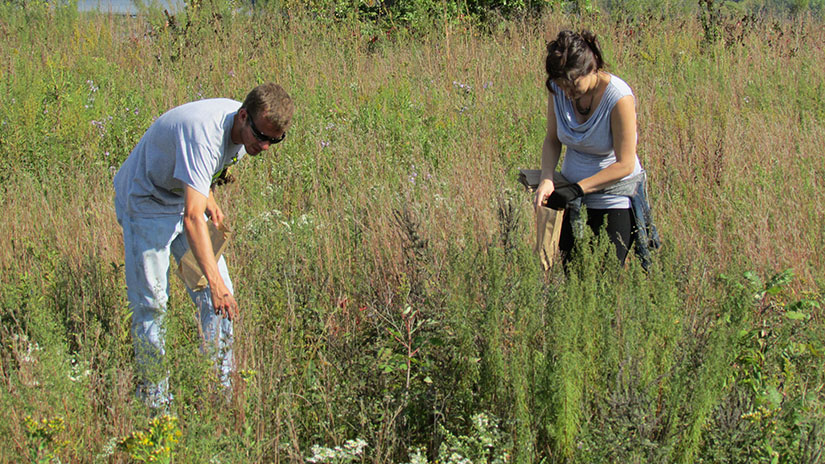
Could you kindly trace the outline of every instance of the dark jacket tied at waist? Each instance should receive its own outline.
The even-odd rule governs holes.
[[[651,260],[651,249],[659,249],[661,245],[661,240],[657,229],[653,222],[651,208],[647,199],[646,184],[646,171],[643,170],[637,174],[622,180],[596,193],[626,196],[630,198],[635,228],[634,235],[635,253],[640,258],[642,265],[645,270],[649,268]],[[578,198],[567,205],[567,212],[570,216],[570,222],[575,235],[580,235],[584,225],[580,212],[582,199]]]

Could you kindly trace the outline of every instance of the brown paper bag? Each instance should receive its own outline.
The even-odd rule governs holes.
[[[539,256],[542,266],[545,271],[549,270],[558,252],[558,245],[564,211],[558,211],[542,206],[536,212],[536,242],[534,250]],[[520,169],[518,180],[530,191],[535,191],[540,181],[541,170]],[[555,187],[559,188],[569,184],[569,181],[557,171],[552,174]]]
[[[182,257],[176,272],[179,278],[184,282],[187,287],[193,291],[199,291],[204,289],[208,286],[208,282],[195,257],[190,248]],[[230,230],[222,223],[220,227],[216,227],[210,219],[207,223],[209,229],[209,233],[216,261],[221,256],[232,234]]]
[[[534,251],[538,254],[541,262],[542,268],[546,271],[551,268],[559,249],[559,240],[564,212],[563,210],[558,211],[541,205],[536,211],[536,243]]]

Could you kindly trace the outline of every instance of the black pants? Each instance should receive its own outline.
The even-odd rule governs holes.
[[[616,256],[620,263],[624,265],[634,232],[632,213],[632,209],[591,209],[587,208],[587,224],[597,237],[606,223],[606,233],[615,248]],[[575,254],[576,245],[570,221],[570,215],[565,213],[560,234],[559,246],[565,265]]]

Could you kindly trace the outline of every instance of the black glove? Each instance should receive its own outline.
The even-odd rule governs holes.
[[[546,205],[550,208],[556,210],[563,210],[569,202],[584,195],[582,188],[576,183],[572,183],[560,188],[554,190],[547,200]]]

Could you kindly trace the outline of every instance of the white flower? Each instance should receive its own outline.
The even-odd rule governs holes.
[[[348,440],[344,443],[343,447],[337,446],[333,448],[329,448],[314,444],[311,448],[313,455],[305,460],[311,463],[353,462],[361,455],[364,449],[369,444],[364,440],[359,438],[354,440]]]

